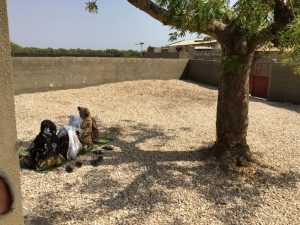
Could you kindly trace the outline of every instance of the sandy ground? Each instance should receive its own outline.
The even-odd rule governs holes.
[[[72,174],[65,173],[65,167],[61,167],[54,171],[46,173],[38,173],[26,170],[21,170],[22,191],[24,207],[36,214],[46,218],[54,224],[104,225],[109,224],[162,224],[166,225],[193,224],[300,224],[300,105],[269,102],[251,98],[249,115],[250,121],[248,136],[249,145],[261,164],[251,175],[225,174],[213,164],[204,160],[201,154],[204,148],[212,144],[215,138],[215,123],[217,91],[212,88],[179,80],[161,81],[152,80],[117,83],[81,89],[19,95],[15,97],[18,137],[20,146],[27,146],[38,132],[42,119],[52,119],[59,127],[68,121],[68,115],[77,114],[76,106],[87,106],[98,121],[102,137],[110,136],[115,139],[111,143],[115,150],[105,152],[102,164],[96,168],[90,165],[91,154],[78,157],[84,164],[82,168],[76,168]]]

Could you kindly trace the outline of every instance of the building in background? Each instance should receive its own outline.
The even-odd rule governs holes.
[[[220,60],[221,56],[221,47],[217,40],[209,40],[209,38],[204,38],[202,39],[196,39],[184,40],[180,41],[161,47],[153,47],[149,46],[143,57],[146,58],[163,58],[184,59],[203,59],[216,60]],[[274,47],[266,48],[261,48],[261,47],[256,50],[255,59],[266,59],[276,61],[281,60],[282,56],[279,55],[279,49]]]
[[[221,53],[221,47],[219,43],[215,40],[197,39],[193,39],[189,40],[184,40],[180,41],[167,45],[163,47],[148,47],[147,51],[144,56],[146,58],[183,58],[181,59],[188,58],[197,58],[201,57],[206,58],[216,57],[220,57]]]

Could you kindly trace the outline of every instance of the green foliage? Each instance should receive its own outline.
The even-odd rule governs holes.
[[[242,72],[243,68],[244,69],[247,62],[247,60],[242,56],[238,55],[234,55],[230,57],[226,57],[226,58],[222,60],[221,65],[221,67],[225,74],[226,73],[235,73]]]
[[[85,9],[91,13],[98,13],[98,11],[97,0],[92,1],[86,2],[86,6]]]
[[[242,32],[248,36],[259,34],[259,32],[271,25],[274,21],[274,0],[251,0],[253,1],[245,0],[240,0],[233,6],[235,22],[234,26],[240,28]]]
[[[296,16],[296,18],[293,23],[289,25],[285,31],[282,34],[279,39],[279,47],[285,58],[284,58],[283,62],[287,64],[291,64],[294,66],[294,70],[295,74],[300,75],[300,0],[296,0],[292,1],[294,8],[294,12]]]
[[[170,20],[176,18],[179,20],[178,24],[174,27],[177,31],[171,34],[170,39],[174,40],[178,37],[182,37],[189,31],[193,31],[199,34],[202,32],[205,33],[208,27],[215,21],[220,21],[225,24],[229,24],[232,33],[236,31],[245,37],[245,40],[249,40],[254,37],[260,37],[262,41],[261,45],[267,45],[276,38],[278,38],[272,31],[275,20],[275,0],[238,0],[231,9],[229,6],[230,1],[202,0],[189,0],[185,1],[173,0],[157,0],[156,3],[168,10],[168,16]],[[299,19],[300,9],[300,0],[290,0],[296,17],[293,23],[285,29],[279,33],[280,39],[280,44],[281,48],[289,49],[289,57],[295,67],[295,71],[300,71],[300,64],[298,59],[300,58],[300,23]],[[239,60],[239,55],[235,58],[225,59],[223,63],[223,68],[227,70],[229,69],[239,70],[243,65]],[[271,30],[268,34],[266,30]]]
[[[293,64],[295,67],[294,71],[298,74],[300,75],[300,61],[299,63],[300,57],[300,21],[299,19],[290,25],[286,31],[281,35],[280,40],[280,47],[285,56],[284,63]]]
[[[271,26],[274,22],[274,14],[275,0],[238,0],[233,7],[230,7],[230,0],[184,0],[186,1],[178,0],[153,0],[157,5],[166,10],[166,25],[170,21],[176,21],[176,25],[172,25],[171,28],[175,29],[176,31],[170,34],[170,40],[174,40],[179,37],[183,37],[187,32],[198,33],[198,34],[205,33],[207,34],[207,28],[215,21],[220,21],[230,25],[233,33],[237,29],[246,37],[250,38],[255,35],[259,35],[261,31]],[[300,0],[288,0],[292,3],[295,14],[299,14],[300,8]],[[87,3],[87,10],[92,11],[97,8],[96,0]],[[266,40],[265,42],[271,41],[274,38],[271,34]]]
[[[178,37],[182,37],[188,32],[192,32],[200,34],[202,31],[206,30],[210,23],[216,20],[226,20],[232,17],[232,12],[229,6],[229,0],[188,0],[184,1],[178,0],[157,0],[156,3],[160,6],[168,10],[167,18],[167,22],[174,19],[177,21],[177,25],[171,27],[177,30],[177,31],[171,34],[171,40],[174,40]]]
[[[203,33],[219,38],[213,26],[216,22],[230,28],[230,31],[222,34],[233,37],[242,36],[241,40],[246,42],[255,40],[259,45],[264,45],[272,42],[278,45],[278,38],[281,49],[289,49],[289,55],[290,59],[297,60],[300,56],[300,24],[299,20],[300,16],[300,0],[239,0],[230,8],[230,0],[153,0],[152,2],[164,9],[163,24],[170,24],[171,28],[177,30],[170,34],[170,40],[174,41],[179,37],[185,36],[187,32],[190,32],[199,34]],[[95,9],[96,1],[88,2],[88,10]],[[135,0],[135,4],[141,3],[141,6],[146,2]],[[161,13],[154,8],[154,13]],[[293,18],[291,11],[295,13],[295,18]],[[225,63],[226,66],[231,60]],[[148,10],[152,10],[150,6]]]
[[[79,55],[87,56],[116,57],[141,57],[142,53],[138,51],[130,50],[122,50],[112,49],[102,50],[80,49],[65,49],[61,48],[57,49],[49,48],[44,49],[40,48],[30,47],[24,47],[24,48],[12,42],[11,41],[11,45],[12,55],[20,53],[27,55],[25,54],[53,55]]]
[[[11,52],[14,53],[12,52],[17,52],[17,53],[22,51],[23,48],[20,46],[12,42],[11,43]]]
[[[294,66],[293,70],[296,75],[300,75],[300,65],[299,64],[296,66]]]
[[[202,41],[207,42],[211,41],[216,40],[210,36],[207,36],[202,39],[204,40]]]

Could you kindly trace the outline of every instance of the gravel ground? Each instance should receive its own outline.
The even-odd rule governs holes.
[[[162,81],[153,80],[116,83],[81,89],[19,95],[15,97],[18,135],[19,144],[26,147],[38,132],[40,123],[44,118],[52,119],[59,127],[68,121],[68,115],[77,114],[76,106],[87,106],[98,121],[102,137],[109,136],[115,138],[111,143],[115,150],[104,152],[104,160],[97,168],[90,165],[91,154],[78,157],[83,163],[83,167],[75,169],[73,173],[67,174],[64,166],[47,173],[38,173],[26,170],[21,171],[23,203],[25,208],[39,216],[46,218],[54,224],[102,225],[109,224],[162,224],[166,225],[193,224],[296,224],[300,224],[300,113],[300,105],[270,102],[252,98],[250,104],[248,142],[261,165],[249,174],[227,174],[218,169],[213,163],[204,160],[202,152],[213,143],[215,136],[215,123],[217,91],[213,88],[178,80]]]

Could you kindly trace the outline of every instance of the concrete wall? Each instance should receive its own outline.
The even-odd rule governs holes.
[[[300,104],[300,75],[295,75],[292,70],[293,69],[289,66],[284,66],[280,63],[273,63],[272,66],[272,71],[271,76],[269,81],[268,100],[274,101],[289,102],[297,104]]]
[[[188,59],[151,59],[119,58],[63,57],[17,57],[13,59],[13,69],[15,94],[27,93],[62,89],[77,88],[116,82],[133,80],[156,79],[179,79],[185,75]]]
[[[220,61],[216,60],[198,59],[151,59],[143,58],[139,59],[129,58],[114,58],[80,57],[15,57],[13,60],[13,70],[14,76],[15,94],[27,93],[63,89],[78,88],[109,83],[134,80],[155,79],[178,79],[183,78],[214,86],[218,86],[220,71]],[[277,101],[285,101],[300,104],[300,76],[295,76],[290,67],[283,67],[277,63],[272,63],[271,73],[269,83],[268,100]],[[260,63],[264,61],[259,60]]]
[[[271,69],[268,87],[268,94],[267,99],[271,101],[289,102],[297,104],[300,104],[300,76],[294,74],[290,66],[284,66],[280,63],[271,63]],[[187,78],[194,81],[214,86],[218,86],[220,70],[220,61],[192,59],[193,60],[189,60],[187,68]],[[266,62],[263,60],[258,60],[259,63]]]
[[[163,52],[148,52],[142,57],[145,58],[158,58],[175,59],[188,59],[189,55],[187,51],[171,52],[166,51],[162,51]]]
[[[220,60],[221,58],[221,52],[220,50],[212,49],[190,49],[190,51],[189,58],[194,59],[212,60]]]
[[[178,59],[188,59],[189,57],[188,48],[184,46],[179,47],[180,49],[179,48],[178,50],[178,46],[168,46],[170,47],[158,48],[154,48],[150,47],[144,55],[143,58],[159,58]]]
[[[198,60],[190,59],[188,63],[188,67],[187,72],[188,76],[187,78],[194,81],[214,86],[218,86],[219,79],[220,73],[220,61],[212,60]]]
[[[11,190],[13,197],[13,205],[11,211],[4,215],[0,216],[0,225],[19,225],[23,224],[23,217],[21,201],[22,200],[19,172],[19,167],[18,154],[16,148],[16,122],[15,118],[14,95],[13,88],[12,67],[10,53],[10,47],[7,18],[6,1],[2,0],[0,2],[0,101],[1,105],[0,116],[0,176],[6,180]]]

